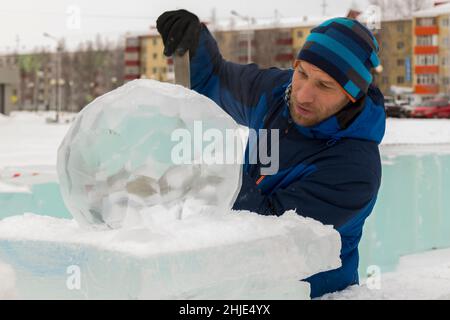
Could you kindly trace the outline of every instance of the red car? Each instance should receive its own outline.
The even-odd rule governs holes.
[[[416,118],[450,118],[450,102],[447,100],[431,100],[429,101],[423,102],[413,106],[411,111],[410,116]]]

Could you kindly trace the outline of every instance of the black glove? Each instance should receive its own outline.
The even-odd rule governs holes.
[[[157,31],[161,34],[165,48],[164,51],[164,55],[171,56],[176,52],[177,54],[182,55],[188,50],[190,51],[190,56],[193,57],[198,46],[201,28],[201,24],[199,19],[196,15],[186,10],[182,9],[180,10],[164,12],[157,20]]]

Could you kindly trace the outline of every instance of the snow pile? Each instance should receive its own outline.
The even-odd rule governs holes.
[[[152,207],[162,204],[171,211],[169,219],[178,218],[204,210],[218,214],[229,211],[239,190],[243,152],[238,124],[211,100],[195,92],[182,87],[150,80],[135,80],[97,99],[83,109],[70,129],[58,151],[58,173],[62,194],[67,207],[78,222],[84,225],[99,225],[117,229],[128,223],[140,223],[140,217],[149,214]],[[228,139],[230,132],[237,135]],[[188,210],[193,206],[196,210]]]
[[[16,297],[15,280],[15,274],[13,269],[9,266],[4,264],[0,261],[0,300],[10,299],[14,299]]]
[[[27,279],[24,291],[28,296],[23,298],[105,298],[150,298],[159,299],[168,298],[247,299],[309,299],[309,284],[299,281],[316,273],[340,267],[340,236],[331,226],[325,226],[315,220],[303,218],[291,210],[280,217],[258,215],[254,213],[239,211],[225,214],[203,213],[189,216],[181,220],[170,220],[153,230],[145,227],[138,227],[99,231],[79,227],[75,221],[28,214],[6,218],[0,221],[0,257],[21,272],[18,277]],[[68,292],[64,286],[67,276],[65,270],[70,264],[81,268],[83,283],[80,291]]]
[[[386,125],[386,132],[381,145],[400,144],[450,144],[450,120],[444,119],[398,119],[388,118]]]

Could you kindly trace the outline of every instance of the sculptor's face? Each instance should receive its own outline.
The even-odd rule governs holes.
[[[294,122],[300,125],[307,127],[313,126],[319,123],[337,113],[349,103],[349,99],[340,86],[333,78],[323,71],[315,66],[303,60],[299,60],[296,65],[292,82],[292,89],[290,105],[289,109]]]

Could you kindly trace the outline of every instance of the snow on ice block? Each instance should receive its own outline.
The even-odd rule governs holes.
[[[0,259],[15,269],[18,298],[93,299],[97,298],[114,299],[308,299],[310,291],[309,284],[300,280],[320,272],[340,267],[340,236],[331,226],[325,226],[314,220],[301,217],[291,210],[280,217],[259,215],[244,211],[232,211],[221,215],[203,212],[180,220],[171,220],[156,229],[141,227],[99,230],[81,228],[75,221],[31,214],[11,217],[0,220]]]
[[[168,208],[177,208],[167,219],[181,218],[186,214],[198,213],[204,209],[218,213],[228,211],[232,206],[240,186],[243,151],[240,127],[231,117],[207,97],[180,86],[149,80],[135,80],[96,99],[82,110],[69,130],[59,148],[57,169],[63,198],[67,207],[75,219],[82,225],[96,225],[101,227],[118,228],[130,223],[138,223],[143,209],[162,204]],[[196,211],[185,212],[185,200],[197,201]]]

